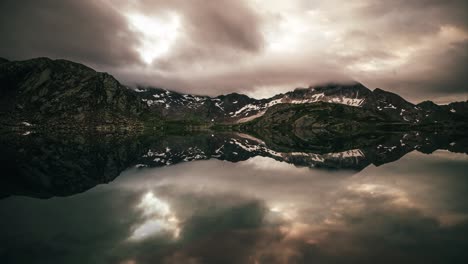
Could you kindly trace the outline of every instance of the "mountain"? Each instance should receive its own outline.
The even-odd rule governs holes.
[[[81,64],[63,60],[53,60],[46,58],[39,58],[30,60],[17,62],[4,62],[0,64],[0,113],[4,123],[7,119],[30,124],[42,124],[46,122],[52,126],[58,126],[62,124],[85,127],[85,126],[112,123],[124,124],[131,121],[135,122],[147,106],[138,97],[135,92],[120,84],[117,80],[107,73],[99,73]]]
[[[313,111],[299,120],[293,120],[296,126],[307,119],[303,126],[318,118],[324,122],[333,121],[335,125],[340,122],[355,120],[393,124],[422,125],[451,125],[455,123],[467,123],[468,102],[462,102],[441,106],[428,101],[417,105],[409,102],[396,94],[379,89],[371,90],[359,83],[343,84],[330,84],[297,89],[265,99],[255,99],[242,94],[234,93],[214,97],[185,94],[158,88],[143,87],[133,88],[124,86],[109,74],[97,72],[90,68],[80,64],[64,60],[53,60],[45,58],[39,58],[23,61],[14,61],[0,60],[0,115],[3,125],[21,126],[71,127],[75,129],[86,127],[118,126],[136,127],[149,126],[153,127],[170,122],[177,122],[187,124],[201,124],[208,126],[215,124],[230,125],[249,122],[264,115],[268,112],[289,109],[288,111]],[[317,107],[325,107],[324,103],[328,103],[327,111],[315,111],[313,106],[298,107],[294,105],[310,105],[320,103]],[[328,121],[310,113],[332,115]],[[339,116],[343,111],[347,114],[345,119]],[[266,124],[264,119],[256,125]],[[276,107],[285,104],[289,106]]]
[[[372,111],[368,109],[346,105],[322,102],[318,102],[311,104],[291,104],[285,103],[272,106],[261,116],[240,126],[245,130],[260,130],[270,129],[284,131],[292,131],[303,130],[312,131],[315,133],[322,133],[321,131],[333,132],[335,134],[344,134],[348,135],[356,134],[360,134],[368,130],[376,130],[378,125],[386,122],[388,117],[384,113]]]
[[[467,116],[468,114],[468,100],[464,102],[454,102],[447,105],[443,105],[441,106],[445,111],[449,111],[452,113],[456,113],[463,116]]]
[[[161,89],[141,88],[136,89],[143,97],[143,101],[154,111],[168,120],[194,118],[200,121],[227,123],[244,123],[264,115],[272,107],[279,104],[309,104],[319,102],[324,102],[349,106],[373,112],[377,115],[383,117],[385,121],[412,124],[432,124],[436,122],[459,121],[466,121],[466,110],[468,102],[455,103],[457,108],[464,109],[457,112],[442,106],[435,105],[434,111],[428,112],[423,106],[412,104],[396,94],[382,90],[378,88],[372,91],[359,83],[352,84],[331,84],[306,88],[299,88],[287,93],[277,95],[267,99],[254,99],[247,96],[235,93],[215,97],[199,96],[178,93]]]

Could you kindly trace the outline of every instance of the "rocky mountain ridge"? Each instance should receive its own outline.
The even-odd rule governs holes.
[[[309,104],[319,102],[323,102],[357,107],[379,113],[389,121],[426,124],[436,122],[443,122],[449,119],[462,119],[466,117],[468,102],[457,102],[442,106],[434,104],[430,105],[426,103],[414,104],[407,101],[398,95],[378,88],[372,91],[358,82],[354,84],[330,84],[305,88],[299,88],[292,91],[265,99],[256,99],[240,94],[235,93],[213,97],[184,94],[162,89],[146,88],[138,88],[134,90],[141,94],[142,99],[152,110],[157,112],[167,119],[183,119],[188,112],[192,113],[202,120],[225,123],[241,123],[250,121],[265,114],[268,109],[275,105],[282,104]]]
[[[4,123],[27,123],[35,125],[47,123],[52,127],[58,124],[71,124],[79,126],[108,124],[125,125],[144,124],[149,120],[161,123],[169,121],[178,121],[205,124],[235,124],[248,122],[263,115],[274,106],[279,104],[302,105],[320,102],[359,108],[381,117],[381,122],[391,122],[413,124],[432,124],[440,122],[467,122],[468,102],[459,102],[441,106],[428,101],[418,104],[411,103],[396,94],[379,89],[371,90],[359,83],[345,84],[331,84],[297,89],[265,99],[255,99],[242,94],[234,93],[214,97],[185,94],[158,88],[131,88],[121,84],[109,74],[97,72],[90,68],[80,64],[64,60],[52,60],[45,57],[23,61],[14,61],[0,60],[0,114]]]
[[[138,119],[146,106],[139,99],[136,93],[122,85],[109,74],[97,72],[90,68],[80,64],[64,60],[53,60],[46,58],[38,58],[30,60],[15,62],[6,62],[0,63],[0,114],[2,118],[2,123],[12,122],[39,125],[59,126],[63,124],[69,126],[94,126],[111,122],[124,124]]]

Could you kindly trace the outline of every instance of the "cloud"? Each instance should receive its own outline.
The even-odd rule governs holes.
[[[143,84],[154,85],[158,87],[169,88],[176,91],[190,93],[206,95],[216,95],[234,92],[246,93],[250,95],[259,95],[270,96],[277,93],[288,91],[294,88],[301,87],[306,87],[312,84],[323,83],[331,80],[338,81],[351,81],[352,79],[346,75],[339,65],[331,62],[323,61],[319,67],[314,66],[313,62],[321,58],[309,55],[295,61],[289,61],[282,56],[267,58],[261,58],[248,62],[239,61],[236,67],[228,67],[221,65],[208,71],[194,69],[189,66],[185,69],[176,69],[172,72],[163,72],[150,70],[136,73],[132,70],[128,70],[116,71],[117,76],[123,79],[129,80],[129,84]]]
[[[239,56],[254,54],[262,50],[263,44],[263,36],[260,28],[262,21],[255,11],[244,0],[238,1],[224,0],[207,2],[202,0],[185,1],[181,0],[167,1],[153,1],[143,0],[130,3],[123,2],[115,6],[125,13],[139,13],[149,17],[160,17],[170,12],[180,17],[182,25],[178,33],[176,44],[172,46],[169,54],[155,61],[154,66],[160,69],[166,69],[170,70],[176,67],[185,67],[189,64],[198,65],[200,61],[204,62],[234,59]],[[123,4],[124,8],[120,8]]]
[[[127,22],[123,16],[105,2],[88,0],[80,1],[67,0],[59,1],[47,0],[39,2],[32,0],[24,0],[18,1],[6,0],[0,2],[0,34],[3,42],[0,48],[0,55],[12,59],[25,59],[45,56],[55,58],[64,58],[94,65],[111,66],[134,64],[140,62],[139,55],[134,49],[138,42],[138,38],[128,27]]]
[[[35,1],[6,1],[1,2],[0,31],[3,42],[0,48],[0,55],[12,59],[46,56],[66,58],[87,63],[101,71],[108,71],[124,83],[131,85],[140,84],[197,94],[216,95],[234,92],[241,92],[256,96],[266,97],[298,87],[317,83],[353,80],[361,82],[371,88],[380,88],[399,93],[414,102],[430,99],[440,102],[451,99],[466,100],[468,93],[466,84],[468,28],[467,2],[463,0],[438,1],[434,0],[394,1],[361,0],[344,2],[339,0],[319,1],[291,0],[287,1],[250,0],[190,1],[177,0],[95,1],[44,1],[39,4]],[[166,23],[174,27],[162,29],[171,31],[171,41],[145,36],[147,32],[135,30],[128,16],[133,14],[160,21],[162,25],[174,18],[177,23]],[[158,54],[150,65],[142,64],[142,48],[149,54]],[[147,27],[153,33],[158,29]]]
[[[250,2],[255,12],[240,12],[241,16],[248,13],[256,23],[250,23],[255,36],[263,36],[263,45],[249,45],[261,49],[242,49],[250,46],[243,40],[250,39],[260,40],[260,37],[236,38],[241,42],[229,41],[219,44],[215,39],[204,36],[200,31],[206,28],[208,32],[216,32],[202,22],[198,24],[200,29],[184,35],[170,54],[155,61],[153,67],[142,71],[119,71],[118,75],[132,83],[148,84],[190,93],[214,95],[232,92],[241,92],[256,96],[266,97],[301,86],[332,81],[359,81],[373,88],[377,87],[400,93],[413,102],[450,96],[466,96],[467,89],[464,75],[460,73],[466,69],[463,59],[467,49],[464,43],[468,37],[464,21],[457,15],[465,4],[461,1],[451,1],[444,3],[433,1],[386,3],[370,0],[357,1],[344,3],[340,1],[321,1],[309,2],[299,1],[271,3],[263,0]],[[189,21],[195,21],[192,9],[183,5],[171,4]],[[241,24],[235,24],[238,30],[250,30]],[[203,9],[198,9],[197,14],[209,12]],[[427,16],[435,17],[428,21]],[[211,20],[215,24],[224,24]],[[231,27],[222,27],[227,31]]]
[[[468,8],[468,3],[463,0],[450,0],[446,1],[430,0],[424,0],[406,1],[402,0],[390,1],[366,0],[361,9],[362,13],[372,17],[389,17],[394,18],[394,22],[393,27],[402,31],[414,33],[425,33],[429,31],[437,31],[442,26],[447,25],[451,25],[463,28],[468,30],[468,19],[466,16],[466,11]],[[411,21],[409,18],[413,18]]]
[[[413,99],[416,102],[426,100],[430,97],[434,97],[440,103],[446,103],[452,101],[468,100],[468,78],[466,74],[468,71],[468,39],[458,42],[450,43],[447,48],[435,47],[422,50],[411,55],[411,59],[398,67],[388,70],[387,74],[381,74],[373,77],[373,79],[365,75],[361,78],[368,80],[371,85],[376,86],[389,88],[407,98]]]

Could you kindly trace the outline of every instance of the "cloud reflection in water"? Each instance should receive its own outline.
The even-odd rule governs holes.
[[[143,240],[147,238],[164,232],[168,232],[172,234],[173,238],[178,239],[180,232],[179,221],[172,211],[169,204],[161,200],[157,197],[151,192],[147,192],[142,198],[140,202],[137,207],[142,213],[145,218],[144,222],[138,225],[137,225],[129,239],[134,241],[138,241]]]
[[[30,263],[42,258],[44,263],[76,263],[77,256],[89,256],[81,262],[93,263],[207,263],[416,263],[429,257],[433,263],[463,263],[468,257],[464,250],[468,247],[468,206],[464,199],[468,193],[467,155],[437,151],[433,156],[414,152],[395,162],[376,167],[372,165],[359,172],[351,171],[332,171],[296,167],[287,163],[260,157],[237,163],[215,160],[198,161],[158,168],[129,169],[109,185],[101,185],[85,193],[71,197],[39,200],[16,197],[0,200],[0,206],[6,217],[1,219],[2,244],[7,252],[23,252],[40,246],[41,250],[28,254],[22,254]],[[48,258],[58,247],[54,241],[58,241],[63,254],[53,259]],[[88,248],[75,241],[92,241]],[[92,226],[81,216],[94,219]],[[46,228],[36,228],[39,223],[45,223]],[[15,240],[14,237],[23,237],[22,241]],[[64,208],[73,208],[73,214]]]

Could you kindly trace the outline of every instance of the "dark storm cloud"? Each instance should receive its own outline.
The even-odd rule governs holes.
[[[139,56],[133,47],[138,43],[138,39],[128,28],[126,20],[110,6],[101,1],[85,0],[80,1],[68,0],[57,1],[53,0],[38,1],[30,0],[5,0],[0,2],[0,34],[1,38],[0,55],[11,59],[26,59],[34,57],[46,56],[56,58],[63,58],[96,65],[119,65],[139,62]]]

